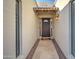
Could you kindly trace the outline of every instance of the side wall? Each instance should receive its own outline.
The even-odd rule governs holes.
[[[63,52],[67,58],[68,59],[69,58],[70,50],[70,44],[69,43],[71,38],[69,37],[71,37],[70,34],[71,33],[70,30],[70,23],[71,25],[70,20],[71,22],[70,17],[71,17],[70,14],[70,4],[68,4],[68,6],[67,4],[61,12],[60,10],[60,19],[59,20],[55,22],[54,27],[55,28],[54,31],[54,35],[57,42]]]
[[[3,18],[4,18],[3,23],[3,32],[4,30],[3,35],[3,52],[4,50],[3,54],[3,58],[6,59],[15,59],[16,54],[15,56],[16,53],[15,52],[16,48],[15,50],[15,0],[4,0],[3,3],[4,1],[3,8],[3,13],[4,11],[3,15],[4,13]]]
[[[28,54],[33,46],[35,42],[39,37],[39,32],[38,34],[39,30],[39,26],[37,25],[39,25],[38,21],[39,21],[37,17],[36,17],[34,13],[33,8],[34,5],[32,0],[22,0],[22,56],[23,58],[21,59],[25,59]]]

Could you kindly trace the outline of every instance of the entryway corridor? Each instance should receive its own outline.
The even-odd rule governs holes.
[[[45,40],[41,39],[38,39],[37,41],[31,50],[26,59],[66,59],[65,55],[63,53],[59,47],[56,41],[54,40],[56,39],[43,39]]]
[[[4,30],[3,35],[3,51],[4,49],[3,55],[3,59],[75,59],[75,33],[74,35],[75,31],[74,32],[75,28],[75,0],[5,0],[4,3],[4,9],[3,7],[4,14],[3,19],[4,17],[3,32]]]

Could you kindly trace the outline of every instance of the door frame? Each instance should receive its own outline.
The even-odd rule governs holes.
[[[16,0],[16,10],[15,11],[16,11],[16,59],[18,56],[22,54],[22,1],[21,0]],[[20,49],[19,49],[19,54],[17,55],[17,51],[18,51],[17,47],[18,47],[19,44],[19,47]],[[17,4],[19,5],[17,6]],[[18,8],[18,9],[17,9]],[[18,12],[17,12],[18,11]],[[19,29],[18,28],[19,28]],[[17,45],[18,44],[18,45]]]
[[[73,0],[71,2],[71,53],[75,58],[75,1]],[[74,19],[73,17],[74,14]],[[74,11],[74,12],[73,13],[73,11]]]

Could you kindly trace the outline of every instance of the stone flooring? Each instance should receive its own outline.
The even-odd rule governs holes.
[[[33,59],[59,59],[59,57],[53,43],[52,44],[52,40],[40,40],[40,41],[37,48],[36,49],[36,50],[32,58]]]

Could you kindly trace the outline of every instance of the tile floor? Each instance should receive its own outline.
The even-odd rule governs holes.
[[[40,41],[37,48],[36,49],[36,50],[32,58],[33,59],[59,59],[59,57],[53,43],[52,40],[40,40]]]

